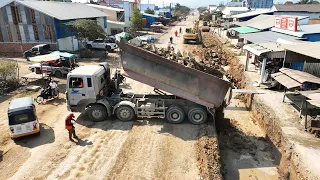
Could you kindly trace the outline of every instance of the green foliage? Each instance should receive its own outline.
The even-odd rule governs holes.
[[[18,65],[16,62],[8,61],[1,61],[0,72],[0,79],[5,81],[10,78],[16,78],[15,76],[17,71]]]
[[[92,20],[82,19],[77,19],[79,20],[72,21],[67,23],[67,24],[74,33],[75,31],[77,39],[82,40],[80,41],[92,40],[100,38],[106,38],[106,34],[102,28],[102,27],[97,24],[96,21]]]
[[[296,3],[298,4],[319,4],[319,1],[315,0],[300,0],[300,1]]]
[[[219,7],[225,7],[225,6],[224,2],[220,2],[218,6]]]
[[[130,27],[133,28],[131,29],[135,31],[143,29],[142,28],[142,16],[139,10],[137,9],[135,9],[132,14],[131,18]]]
[[[154,16],[155,12],[156,11],[149,9],[151,8],[147,8],[144,12],[148,14],[153,14]]]
[[[205,7],[199,7],[196,9],[200,12],[198,13],[202,13],[208,9]]]
[[[181,16],[181,15],[185,16],[189,14],[191,9],[188,7],[182,5],[181,6],[178,2],[175,6],[176,15],[175,13],[176,16]]]

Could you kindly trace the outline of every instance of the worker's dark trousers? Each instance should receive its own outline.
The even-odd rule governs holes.
[[[78,138],[77,137],[75,133],[75,130],[76,129],[72,128],[68,130],[69,132],[69,138],[71,141],[72,138],[72,134],[74,138]]]

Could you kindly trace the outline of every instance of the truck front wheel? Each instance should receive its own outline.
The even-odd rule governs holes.
[[[119,120],[124,121],[132,121],[134,119],[135,115],[133,108],[129,106],[121,106],[117,108],[116,111],[116,116]]]
[[[182,123],[185,118],[185,116],[184,112],[180,107],[176,106],[170,106],[167,111],[166,114],[166,120],[170,123],[175,124]]]
[[[106,108],[100,105],[94,105],[90,107],[89,107],[87,111],[87,114],[91,120],[97,122],[105,120],[107,117],[107,112]]]
[[[206,110],[202,109],[204,108],[198,107],[193,107],[193,109],[192,107],[188,113],[188,118],[191,123],[197,125],[205,123],[207,120],[207,114]]]

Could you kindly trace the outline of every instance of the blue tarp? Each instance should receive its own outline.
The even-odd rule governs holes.
[[[156,37],[148,35],[144,35],[146,36],[141,36],[137,37],[139,38],[143,41],[155,41],[156,39]]]

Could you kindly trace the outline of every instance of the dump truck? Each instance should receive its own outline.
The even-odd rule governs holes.
[[[201,124],[207,121],[208,117],[215,114],[215,109],[221,106],[226,99],[230,101],[231,93],[231,83],[219,78],[164,58],[147,50],[129,44],[119,43],[123,73],[120,75],[120,70],[116,70],[113,76],[107,63],[102,63],[98,65],[88,65],[79,67],[70,72],[67,77],[66,93],[67,105],[68,109],[74,112],[85,112],[92,121],[102,121],[113,115],[122,121],[130,121],[136,118],[160,118],[175,124],[180,123],[187,119],[193,124]],[[130,78],[153,87],[155,93],[144,94],[124,93],[119,86],[119,79],[122,74]]]
[[[192,29],[191,27],[187,27],[185,30],[185,33],[183,34],[184,44],[188,44],[190,40],[191,41],[195,41],[193,42],[199,43],[201,38],[200,39],[199,28],[199,20],[196,20],[194,23]]]

